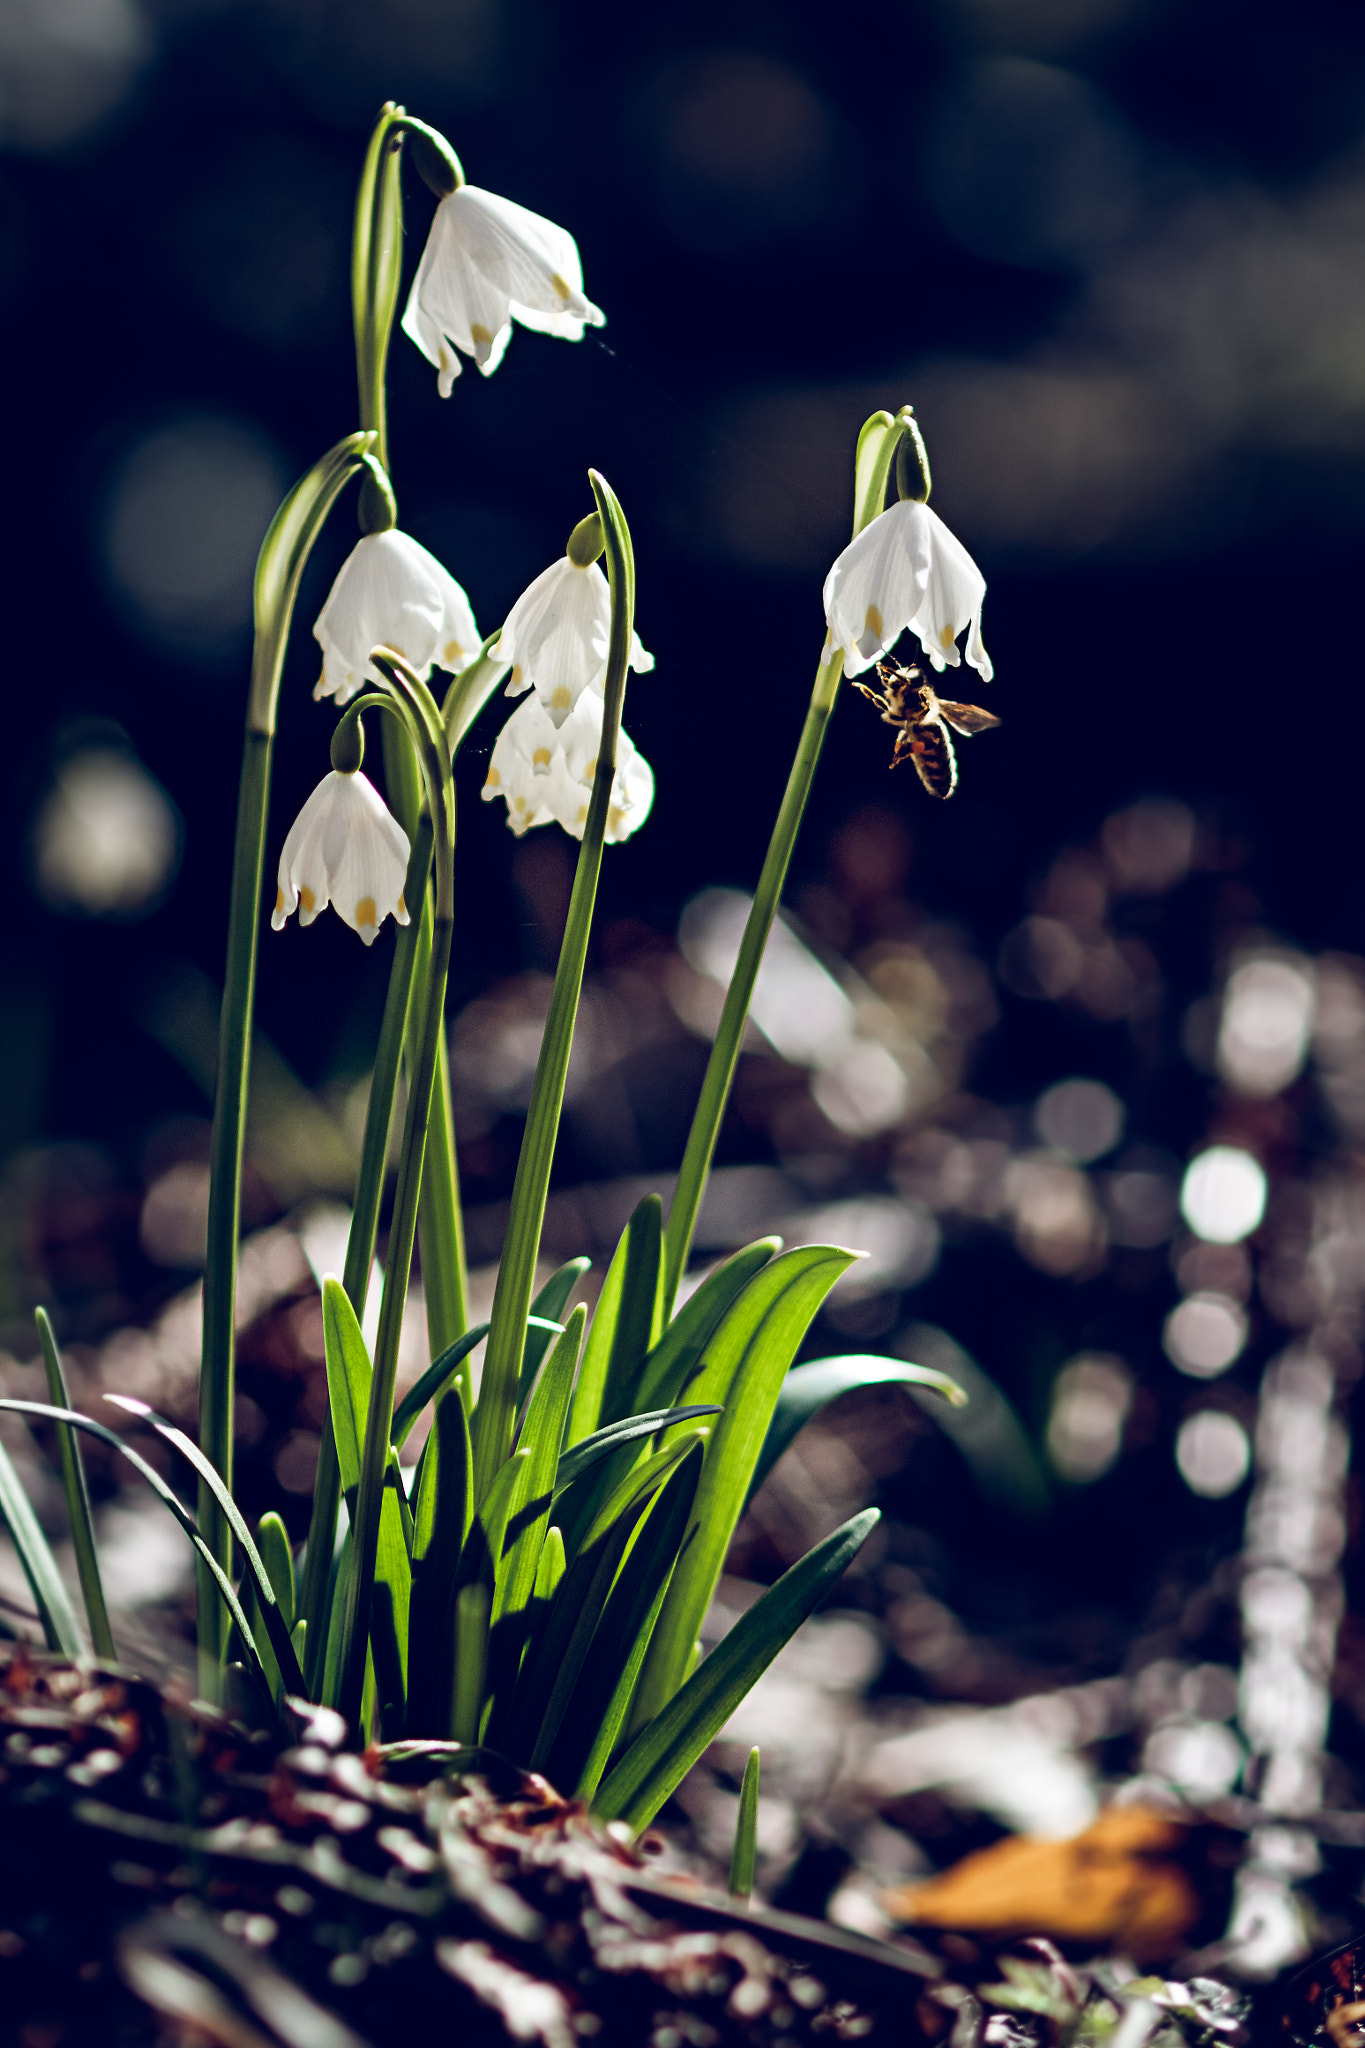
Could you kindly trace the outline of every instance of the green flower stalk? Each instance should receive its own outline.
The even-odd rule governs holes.
[[[295,485],[275,515],[258,557],[254,588],[255,635],[237,819],[213,1127],[199,1411],[200,1446],[230,1489],[233,1465],[234,1303],[254,989],[272,753],[280,682],[292,616],[304,567],[334,502],[347,481],[371,461],[375,433],[364,430],[344,438]],[[209,1700],[218,1699],[228,1628],[213,1575],[201,1559],[198,1570],[199,1690]],[[232,1541],[228,1523],[211,1489],[200,1483],[199,1524],[207,1547],[223,1571],[230,1567]]]
[[[665,1300],[670,1313],[688,1260],[697,1219],[736,1070],[748,1012],[767,941],[777,911],[845,664],[845,652],[827,636],[794,760],[758,882],[695,1111],[665,1232]],[[922,450],[910,407],[893,417],[884,411],[873,415],[862,428],[857,445],[853,531],[855,539],[881,511],[897,447],[910,435]]]
[[[381,1504],[388,1462],[399,1345],[417,1224],[428,1116],[437,1061],[444,1057],[444,1004],[453,923],[454,791],[447,739],[439,711],[424,683],[393,650],[376,649],[371,659],[402,711],[409,738],[420,761],[426,803],[433,829],[433,923],[421,1033],[411,1073],[361,1462],[353,1535],[355,1566],[341,1641],[341,1710],[354,1722],[359,1719],[369,1637]]]
[[[617,771],[617,749],[627,676],[633,653],[634,557],[624,513],[604,477],[589,471],[606,552],[611,603],[609,644],[596,768],[552,995],[535,1075],[496,1286],[489,1338],[473,1430],[474,1500],[480,1502],[510,1452],[528,1314],[592,918]]]

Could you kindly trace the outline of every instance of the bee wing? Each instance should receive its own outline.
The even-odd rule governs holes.
[[[999,726],[1001,722],[997,716],[977,706],[939,699],[938,709],[944,719],[959,733],[967,736]]]

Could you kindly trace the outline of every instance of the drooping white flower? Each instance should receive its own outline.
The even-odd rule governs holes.
[[[605,315],[583,295],[581,261],[572,235],[549,220],[485,190],[464,184],[439,203],[402,320],[403,329],[438,370],[440,395],[448,396],[461,368],[456,349],[474,358],[485,376],[498,366],[509,340],[513,317],[531,329],[578,341],[587,325],[603,325]]]
[[[435,663],[454,672],[465,666],[479,650],[481,639],[466,593],[439,561],[411,537],[395,529],[362,537],[343,564],[314,627],[314,634],[324,650],[324,667],[313,695],[345,704],[367,684],[381,680],[368,663],[372,648],[381,645],[395,649],[424,680]]]
[[[587,690],[601,692],[607,666],[611,615],[610,586],[596,562],[581,567],[566,554],[535,578],[513,605],[489,658],[514,664],[505,694],[516,697],[534,685],[540,703],[556,727],[562,724]],[[654,668],[654,659],[633,634],[629,667],[640,673]]]
[[[902,501],[881,512],[839,555],[825,580],[824,602],[831,640],[845,650],[845,675],[855,676],[883,657],[907,627],[916,633],[935,671],[961,663],[956,637],[967,627],[966,660],[988,681],[994,672],[982,642],[979,625],[986,580],[964,547],[926,503]]]
[[[558,728],[534,696],[514,710],[497,739],[482,795],[486,801],[500,796],[507,801],[509,826],[518,837],[534,826],[557,822],[573,837],[582,839],[601,745],[603,699],[591,690],[583,694],[574,710]],[[629,838],[647,818],[654,799],[654,776],[649,765],[623,730],[618,734],[617,760],[605,835],[609,844]]]
[[[408,838],[363,772],[329,772],[305,803],[288,834],[281,854],[272,927],[278,931],[297,907],[301,925],[308,926],[330,902],[368,947],[388,914],[405,926],[410,918],[403,897],[410,847]]]

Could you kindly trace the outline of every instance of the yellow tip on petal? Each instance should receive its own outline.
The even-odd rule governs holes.
[[[401,891],[395,909],[395,916],[401,921],[406,920],[407,916],[407,910],[405,902],[405,894]]]
[[[874,604],[870,604],[867,609],[865,620],[865,633],[879,642],[884,636],[884,626],[883,617],[878,607]]]
[[[357,927],[362,928],[366,926],[374,927],[376,923],[376,906],[373,898],[368,896],[357,901],[355,913]]]
[[[500,773],[495,767],[490,767],[486,780],[485,788],[495,789],[501,786],[501,778]]]
[[[523,668],[521,664],[514,664],[511,669],[509,679],[509,685],[515,686],[521,683],[523,675]]]
[[[534,750],[532,757],[533,765],[548,767],[551,761],[551,750],[546,747],[540,747]]]
[[[955,636],[953,627],[949,624],[945,624],[940,631],[939,638],[941,646],[946,650],[954,644]]]
[[[445,646],[442,656],[442,666],[454,669],[463,659],[463,649],[457,641],[451,639]]]
[[[572,708],[572,696],[567,686],[561,684],[554,691],[550,701],[550,708],[567,710]]]
[[[285,901],[284,893],[282,888],[277,885],[277,894],[275,908],[277,914],[284,911]]]
[[[611,806],[608,813],[608,829],[613,833],[620,833],[624,817],[624,812],[620,807]]]
[[[304,912],[309,914],[313,912],[316,900],[313,892],[308,887],[301,887],[299,891],[299,901]]]
[[[471,340],[476,344],[491,345],[493,338],[491,331],[485,326],[479,323],[471,323],[470,330]]]
[[[550,281],[553,289],[560,298],[566,302],[572,297],[572,288],[562,276],[556,272],[552,276]]]

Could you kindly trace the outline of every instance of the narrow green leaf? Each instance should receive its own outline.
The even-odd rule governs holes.
[[[694,1446],[685,1438],[666,1449],[621,1484],[566,1570],[522,1663],[509,1714],[500,1721],[500,1740],[509,1755],[543,1757],[552,1743],[569,1702],[576,1676],[636,1523],[660,1485]]]
[[[540,1553],[548,1523],[564,1427],[572,1396],[587,1312],[581,1303],[574,1311],[562,1335],[558,1339],[528,1402],[518,1447],[529,1452],[523,1499],[517,1504],[509,1530],[510,1542],[506,1557],[496,1575],[492,1619],[495,1624],[504,1613],[517,1614],[531,1597]]]
[[[392,1440],[384,1477],[375,1553],[370,1649],[374,1664],[377,1709],[387,1732],[400,1734],[405,1710],[411,1592],[410,1521]],[[361,1473],[373,1369],[359,1324],[342,1283],[329,1274],[322,1284],[324,1338],[330,1409],[342,1487],[350,1512],[354,1514]],[[347,1581],[347,1600],[332,1610],[347,1642],[352,1627],[356,1584],[354,1573]],[[328,1657],[333,1648],[329,1629]]]
[[[371,1619],[371,1638],[380,1720],[388,1739],[396,1739],[405,1732],[411,1589],[411,1565],[404,1520],[407,1510],[396,1456],[391,1449],[381,1503]]]
[[[923,1387],[953,1407],[964,1407],[968,1397],[958,1382],[942,1371],[880,1356],[856,1354],[836,1356],[791,1368],[781,1386],[773,1414],[747,1494],[750,1500],[773,1466],[806,1423],[839,1395],[864,1387],[889,1384]]]
[[[659,1715],[641,1733],[607,1779],[594,1802],[594,1812],[603,1819],[621,1818],[637,1833],[647,1825],[720,1730],[764,1670],[846,1570],[879,1519],[879,1510],[868,1508],[816,1546],[745,1612]]]
[[[77,1434],[64,1424],[55,1426],[62,1478],[77,1569],[95,1656],[114,1661],[118,1660],[100,1575],[88,1486]],[[38,1307],[34,1317],[40,1338],[50,1401],[55,1407],[71,1407],[55,1336],[45,1309]]]
[[[6,1447],[0,1441],[0,1513],[8,1527],[36,1605],[48,1648],[76,1658],[86,1653],[86,1645],[71,1599],[61,1578],[54,1557]]]
[[[830,1288],[857,1255],[836,1247],[806,1246],[783,1253],[756,1274],[715,1332],[689,1391],[696,1400],[713,1399],[725,1405],[706,1455],[695,1511],[698,1533],[674,1576],[650,1649],[634,1713],[641,1722],[660,1713],[682,1683],[687,1662],[708,1608],[764,1442],[782,1383],[811,1321]]]
[[[666,1427],[721,1412],[718,1404],[703,1403],[664,1409],[635,1415],[608,1425],[580,1442],[560,1457],[554,1485],[557,1496],[604,1458],[623,1446],[654,1435]]]
[[[401,1448],[424,1407],[436,1397],[464,1359],[487,1334],[489,1326],[486,1322],[473,1327],[447,1348],[422,1374],[395,1408],[391,1430],[391,1440],[396,1448]],[[528,1320],[528,1351],[533,1343],[543,1346],[552,1341],[563,1327],[558,1321],[545,1319],[536,1314]],[[542,1353],[537,1350],[537,1363]]]
[[[556,1526],[551,1525],[547,1531],[537,1568],[533,1599],[538,1602],[551,1600],[564,1575],[566,1562],[562,1534]]]
[[[608,1597],[637,1528],[651,1506],[651,1496],[644,1491],[628,1505],[570,1567],[558,1592],[545,1637],[540,1645],[542,1674],[535,1691],[535,1706],[544,1708],[530,1758],[532,1769],[545,1769],[583,1670]]]
[[[372,1373],[371,1362],[355,1313],[341,1283],[329,1274],[322,1282],[325,1356],[330,1410],[343,1492],[351,1504],[360,1479],[361,1460]]]
[[[518,1414],[523,1412],[541,1363],[552,1340],[550,1331],[544,1324],[562,1324],[568,1299],[577,1283],[592,1266],[588,1257],[578,1257],[567,1262],[553,1273],[532,1302],[517,1399]]]
[[[782,1249],[782,1240],[770,1236],[740,1250],[710,1273],[675,1316],[647,1358],[634,1394],[638,1410],[653,1409],[675,1403],[694,1373],[705,1350],[722,1321],[752,1279]]]
[[[287,1528],[279,1514],[269,1510],[260,1519],[257,1529],[257,1545],[285,1621],[292,1634],[297,1618],[293,1555]]]
[[[933,1325],[913,1325],[905,1334],[906,1349],[931,1356],[964,1387],[969,1403],[964,1409],[943,1411],[938,1403],[912,1387],[910,1397],[927,1410],[960,1452],[982,1492],[995,1505],[1015,1515],[1032,1518],[1046,1512],[1050,1496],[1048,1476],[1019,1417],[1001,1388],[962,1347]]]
[[[730,1868],[728,1890],[732,1897],[747,1903],[753,1891],[756,1865],[760,1750],[754,1746],[747,1759],[742,1779],[735,1835]]]
[[[662,1321],[662,1204],[656,1193],[639,1202],[623,1231],[599,1295],[579,1377],[567,1439],[570,1448],[627,1411],[629,1395]]]
[[[84,1430],[98,1438],[134,1466],[186,1533],[215,1582],[231,1621],[236,1625],[253,1662],[254,1673],[268,1694],[268,1683],[254,1634],[228,1577],[200,1533],[197,1522],[157,1471],[110,1428],[77,1412],[47,1404],[7,1398],[0,1400],[0,1411],[34,1415]],[[9,1520],[4,1488],[6,1470],[13,1479],[23,1509],[32,1514],[13,1468],[0,1444],[0,1510]],[[56,1641],[51,1647],[65,1649],[65,1645]],[[65,1653],[81,1655],[80,1647]],[[23,1550],[16,1535],[16,1548]]]
[[[243,1516],[213,1463],[190,1438],[145,1404],[130,1397],[105,1394],[105,1400],[142,1419],[186,1458],[216,1501],[240,1547],[254,1584],[261,1614],[284,1687],[290,1694],[304,1696],[304,1681],[274,1589]]]
[[[390,1434],[393,1445],[400,1450],[426,1403],[439,1399],[446,1382],[451,1380],[465,1358],[487,1334],[488,1324],[484,1322],[472,1327],[446,1349],[421,1375],[395,1407]]]
[[[413,1544],[413,1582],[409,1629],[409,1732],[447,1731],[451,1724],[455,1662],[455,1594],[461,1556],[472,1518],[472,1461],[466,1408],[460,1385],[452,1382],[438,1398],[418,1477]]]
[[[460,1587],[456,1600],[456,1661],[452,1734],[457,1742],[472,1745],[478,1743],[487,1645],[488,1587],[480,1580]]]
[[[701,1463],[701,1445],[682,1460],[655,1495],[635,1531],[593,1639],[587,1665],[572,1700],[549,1766],[552,1782],[575,1785],[575,1798],[590,1800],[618,1744],[651,1635],[689,1525]]]

